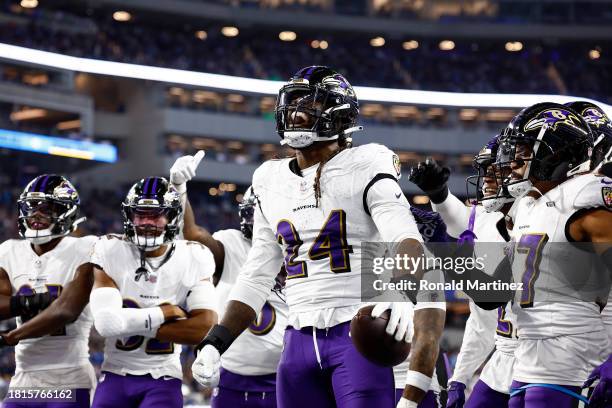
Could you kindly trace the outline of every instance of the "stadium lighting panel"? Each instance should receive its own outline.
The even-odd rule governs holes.
[[[15,150],[27,151],[45,154],[111,163],[116,162],[118,156],[116,147],[108,144],[81,141],[30,133],[0,129],[0,147]]]
[[[72,71],[137,79],[221,90],[228,92],[239,92],[264,95],[277,95],[280,88],[284,83],[277,81],[240,77],[158,67],[81,58],[0,43],[0,58]],[[490,108],[521,108],[545,101],[563,103],[579,99],[596,103],[612,116],[612,106],[592,99],[566,95],[526,94],[462,93],[354,86],[354,88],[361,101],[431,106]]]

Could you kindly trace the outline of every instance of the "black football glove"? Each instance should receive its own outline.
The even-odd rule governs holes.
[[[31,295],[20,295],[12,296],[10,302],[10,312],[12,316],[20,316],[27,320],[35,316],[51,304],[54,299],[48,292],[44,292]]]
[[[411,168],[409,179],[411,181],[427,194],[432,202],[438,204],[444,201],[448,195],[448,189],[447,184],[450,174],[450,169],[447,167],[441,167],[432,157],[427,157],[425,162],[421,162],[416,166]]]

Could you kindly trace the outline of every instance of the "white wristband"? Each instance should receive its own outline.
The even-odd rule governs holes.
[[[395,408],[418,408],[418,404],[417,402],[411,401],[403,397],[402,397],[398,403],[397,407]]]
[[[429,391],[432,382],[432,378],[417,371],[409,370],[406,377],[406,384],[417,388],[425,392]]]
[[[186,188],[186,183],[178,184],[176,184],[172,183],[172,184],[175,188],[180,195],[181,193],[181,195],[185,193],[187,189]]]

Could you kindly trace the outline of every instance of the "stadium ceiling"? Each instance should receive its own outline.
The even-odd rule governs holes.
[[[612,38],[612,26],[608,24],[588,24],[572,25],[570,30],[566,24],[516,23],[455,22],[451,24],[441,24],[437,22],[386,18],[367,16],[357,16],[289,10],[278,10],[267,8],[260,9],[251,7],[234,7],[209,1],[177,0],[95,0],[87,4],[94,7],[119,7],[123,9],[136,10],[150,14],[155,13],[166,18],[173,16],[189,20],[202,19],[254,26],[262,25],[287,28],[296,29],[320,30],[356,33],[375,33],[393,36],[413,36],[439,38],[506,39],[528,39],[587,40]],[[559,7],[558,3],[573,3],[577,0],[539,0],[552,8]],[[534,0],[506,0],[530,3]],[[607,4],[611,0],[590,0]]]
[[[222,91],[266,95],[276,95],[284,82],[174,69],[91,59],[70,56],[0,43],[0,58],[54,68],[86,73],[144,80],[212,89]],[[458,93],[354,86],[359,100],[372,102],[435,106],[486,108],[521,108],[543,101],[563,103],[577,99],[595,102],[605,110],[608,115],[612,116],[612,106],[591,99],[562,95],[526,94],[459,93]]]

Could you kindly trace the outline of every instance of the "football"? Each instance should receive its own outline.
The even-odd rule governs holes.
[[[350,330],[351,338],[353,343],[359,352],[370,361],[376,364],[389,367],[397,365],[406,360],[410,351],[410,344],[403,341],[396,341],[393,336],[386,333],[385,330],[390,314],[390,310],[386,310],[381,316],[374,318],[370,315],[374,306],[371,305],[361,308],[351,321]]]

